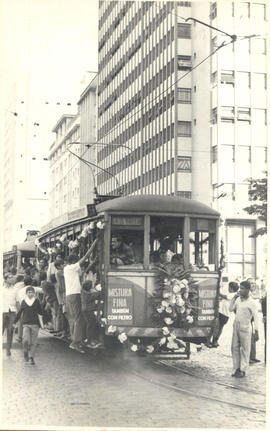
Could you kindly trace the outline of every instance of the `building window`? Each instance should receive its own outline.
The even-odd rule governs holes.
[[[212,163],[218,162],[217,161],[217,146],[213,146],[212,149]]]
[[[260,127],[267,125],[267,110],[263,109],[253,109],[252,114],[252,124],[257,127],[259,128]]]
[[[255,38],[253,39],[252,40],[252,53],[257,54],[266,54],[266,39],[260,38]]]
[[[212,73],[211,76],[211,83],[214,84],[217,82],[217,71],[216,71]]]
[[[245,18],[249,18],[250,16],[250,3],[248,2],[237,2],[236,5],[238,12],[238,18],[240,19]]]
[[[191,103],[191,88],[178,88],[178,102],[183,103]]]
[[[249,146],[239,146],[238,148],[238,152],[239,160],[240,160],[242,164],[249,163],[251,162],[251,147]]]
[[[221,112],[220,117],[221,115],[221,121],[224,122],[234,122],[234,107],[221,106]]]
[[[222,197],[223,197],[230,200],[235,200],[235,184],[233,183],[224,183],[224,185],[222,187]]]
[[[248,121],[250,124],[251,119],[250,108],[238,108],[237,111],[237,120],[240,121]]]
[[[252,89],[253,87],[255,91],[259,91],[267,88],[267,75],[264,73],[254,73],[252,79]]]
[[[191,7],[191,2],[189,1],[181,1],[177,3],[178,6],[185,7]]]
[[[178,69],[181,70],[191,70],[192,66],[192,63],[191,56],[178,55]]]
[[[212,109],[211,112],[211,122],[212,124],[216,124],[217,122],[217,107],[216,107]]]
[[[177,197],[191,199],[192,195],[191,191],[177,191]]]
[[[250,72],[238,72],[238,82],[241,88],[250,88],[251,84],[250,83]]]
[[[256,265],[255,252],[255,238],[251,237],[254,232],[255,228],[254,224],[243,223],[235,223],[227,221],[226,231],[227,241],[227,248],[226,252],[227,256],[226,271],[230,276],[231,279],[238,277],[244,278],[256,276],[255,269]]]
[[[211,53],[213,53],[217,47],[217,36],[215,36],[215,37],[211,39]]]
[[[231,163],[231,162],[235,162],[235,146],[233,145],[222,145],[221,148],[221,152],[222,156],[221,157],[224,164],[224,166],[228,167],[228,168],[228,170]],[[228,163],[228,166],[227,165]]]
[[[189,137],[191,137],[191,122],[187,121],[178,121],[178,136]]]
[[[256,19],[257,20],[265,20],[266,18],[266,6],[265,4],[257,3],[253,3],[251,7],[252,7],[252,18]]]
[[[178,38],[191,38],[191,24],[179,23],[177,25],[177,34]]]
[[[225,84],[229,84],[234,86],[235,79],[234,75],[234,71],[227,70],[223,70],[222,72],[221,70],[221,83]]]
[[[210,9],[210,16],[212,20],[216,18],[217,14],[217,3],[215,2],[211,4]]]
[[[177,159],[177,171],[180,172],[191,172],[191,157],[183,156],[178,156]]]

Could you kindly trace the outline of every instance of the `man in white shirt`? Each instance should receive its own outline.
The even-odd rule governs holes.
[[[70,348],[79,351],[80,353],[84,353],[84,351],[80,346],[83,336],[82,332],[83,326],[83,318],[81,310],[81,286],[80,279],[81,267],[89,256],[90,256],[96,246],[97,240],[95,240],[87,252],[84,257],[79,260],[76,255],[72,254],[68,257],[68,264],[64,268],[64,275],[66,291],[66,299],[67,315],[70,328],[71,341]]]
[[[49,265],[47,271],[47,280],[53,283],[56,283],[56,274],[57,270],[55,266],[55,262],[59,262],[62,261],[62,254],[59,252],[58,252],[55,257],[55,260],[49,263]]]
[[[237,293],[231,301],[229,311],[235,311],[235,318],[233,326],[232,344],[231,348],[232,352],[233,366],[233,372],[232,377],[245,377],[249,362],[251,342],[251,334],[252,330],[251,323],[251,319],[254,318],[255,337],[257,341],[259,339],[258,330],[258,317],[256,303],[250,296],[250,284],[247,280],[240,283],[240,289],[239,294]]]
[[[16,298],[15,300],[16,291],[13,284],[14,280],[14,276],[10,273],[8,273],[4,281],[5,281],[3,292],[3,313],[2,334],[3,336],[5,329],[7,334],[7,339],[6,348],[7,356],[11,356],[11,351],[13,336],[13,325],[16,315]]]

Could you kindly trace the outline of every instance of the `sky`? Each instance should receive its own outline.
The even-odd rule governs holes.
[[[27,110],[29,121],[42,123],[39,133],[51,129],[63,113],[76,113],[76,104],[82,91],[83,86],[82,81],[83,77],[94,78],[94,74],[86,71],[97,71],[98,63],[97,55],[98,35],[98,0],[0,0],[0,50],[1,70],[0,74],[1,92],[1,111],[12,110],[23,116]],[[10,89],[16,84],[16,101],[10,97]],[[72,103],[72,107],[68,107],[67,103]],[[10,105],[11,99],[14,105]]]

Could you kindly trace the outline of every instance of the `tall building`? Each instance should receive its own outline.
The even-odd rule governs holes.
[[[94,78],[84,89],[78,102],[78,111],[75,115],[67,114],[62,115],[54,126],[52,131],[56,134],[56,138],[49,151],[49,179],[50,183],[49,190],[49,207],[50,211],[47,224],[42,227],[42,232],[62,224],[74,218],[79,218],[81,214],[85,215],[86,208],[87,204],[93,202],[94,194],[95,180],[96,148],[95,143],[97,138],[96,133],[96,98],[97,78]],[[89,164],[82,162],[79,158],[89,162]]]
[[[98,193],[114,194],[121,189],[124,194],[166,194],[197,199],[220,210],[224,222],[221,234],[225,244],[227,269],[231,276],[265,276],[263,244],[263,239],[249,238],[259,222],[242,210],[249,205],[247,178],[265,176],[267,145],[266,45],[267,35],[267,5],[265,1],[171,2],[99,1],[99,10],[98,146],[97,161],[102,170],[97,174]],[[239,241],[237,246],[235,242],[236,235]]]

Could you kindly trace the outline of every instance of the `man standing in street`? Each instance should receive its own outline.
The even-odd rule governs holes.
[[[11,351],[13,336],[13,324],[15,319],[16,313],[16,291],[13,285],[14,280],[14,276],[9,272],[6,277],[3,292],[3,314],[2,335],[6,329],[7,339],[7,345],[6,350],[7,356],[11,356]]]
[[[251,334],[252,330],[251,323],[251,319],[254,318],[255,338],[257,342],[259,338],[258,331],[258,321],[257,308],[254,300],[249,296],[251,287],[249,281],[244,281],[240,283],[240,289],[239,294],[237,293],[231,301],[229,311],[235,311],[235,318],[233,326],[232,347],[231,345],[233,364],[233,372],[232,377],[239,377],[237,378],[245,377],[248,368],[251,342]]]
[[[84,350],[80,347],[83,337],[82,331],[84,322],[81,309],[81,288],[80,277],[81,267],[86,260],[91,254],[96,246],[97,240],[95,240],[86,254],[79,261],[77,255],[71,254],[68,258],[68,264],[64,268],[64,275],[66,291],[66,297],[67,315],[70,327],[71,343],[69,347],[74,350],[84,353]]]

